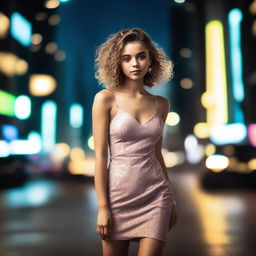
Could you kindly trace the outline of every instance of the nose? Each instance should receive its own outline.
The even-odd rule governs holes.
[[[132,65],[133,66],[137,66],[138,64],[138,62],[136,58],[133,58]]]

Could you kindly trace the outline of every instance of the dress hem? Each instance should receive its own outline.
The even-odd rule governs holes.
[[[123,241],[138,242],[140,242],[138,241],[142,238],[150,238],[158,240],[164,242],[168,241],[167,240],[159,238],[160,237],[148,236],[141,236],[137,237],[133,237],[135,238],[127,237],[116,237],[108,239],[106,240]]]

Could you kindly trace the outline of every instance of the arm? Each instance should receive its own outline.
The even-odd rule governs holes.
[[[162,135],[161,137],[158,141],[155,146],[155,151],[156,157],[159,161],[162,167],[162,169],[166,178],[166,179],[170,184],[170,180],[167,171],[162,154],[161,150],[162,148]],[[166,99],[162,97],[161,98],[161,104],[159,104],[160,106],[163,120],[165,122],[166,119],[169,111],[170,109],[170,102]],[[172,229],[172,228],[176,223],[178,219],[178,216],[176,210],[176,201],[174,198],[173,204],[169,226],[168,231]]]
[[[164,161],[163,156],[161,151],[162,147],[162,135],[156,144],[155,147],[155,153],[156,157],[160,163],[162,167],[163,171],[167,181],[170,182],[166,167]],[[164,124],[167,117],[170,107],[170,103],[166,98],[157,96],[162,100],[159,100],[159,112],[162,113],[161,116],[163,120]]]
[[[107,183],[106,174],[108,155],[108,127],[109,123],[110,99],[109,94],[106,90],[102,90],[95,95],[92,110],[92,122],[94,143],[95,153],[95,171],[94,180],[97,197],[99,209],[104,208],[109,208],[107,197],[107,192],[106,187]]]

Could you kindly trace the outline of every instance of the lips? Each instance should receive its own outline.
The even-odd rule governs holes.
[[[140,73],[142,71],[138,70],[133,70],[135,71],[131,71],[131,73]]]

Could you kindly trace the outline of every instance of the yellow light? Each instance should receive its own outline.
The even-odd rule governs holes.
[[[206,108],[206,109],[210,109],[214,104],[214,102],[213,95],[209,93],[205,92],[201,95],[201,102],[202,106]]]
[[[0,52],[0,71],[6,75],[12,77],[10,76],[18,75],[22,75],[26,73],[28,69],[28,64],[26,61],[19,58],[14,54],[12,53],[4,52]]]
[[[70,159],[71,159],[68,165],[68,169],[70,173],[75,175],[80,174],[89,175],[87,176],[92,176],[94,175],[95,167],[95,158],[93,157],[86,157],[85,152],[82,148],[76,147],[78,148],[73,148],[70,152]]]
[[[220,172],[227,168],[229,164],[229,160],[226,156],[222,155],[216,155],[218,154],[214,155],[208,156],[205,163],[207,168],[210,169],[215,172]]]
[[[51,15],[48,20],[48,23],[53,26],[54,26],[60,23],[60,16],[56,14],[52,15]]]
[[[35,15],[35,19],[38,21],[44,21],[47,17],[48,16],[47,13],[44,12],[40,12]]]
[[[181,79],[180,83],[182,88],[187,89],[188,89],[192,88],[193,84],[193,81],[191,79],[187,78],[182,78],[184,79]]]
[[[54,56],[55,60],[60,62],[61,61],[65,60],[66,56],[65,52],[61,51],[57,51]]]
[[[59,2],[58,0],[47,0],[45,3],[45,7],[49,9],[53,9],[58,7],[60,3]]]
[[[205,147],[205,155],[208,156],[212,155],[216,152],[216,148],[215,145],[211,144],[207,144]]]
[[[92,150],[96,149],[94,147],[94,143],[93,136],[91,136],[88,140],[88,145],[91,150]]]
[[[177,158],[175,154],[176,153],[169,152],[167,154],[166,152],[163,156],[165,164],[166,167],[169,168],[174,166],[177,165]]]
[[[248,170],[248,168],[247,163],[239,162],[236,167],[237,171],[242,172],[247,172]]]
[[[182,164],[185,160],[184,154],[181,152],[170,152],[166,151],[168,152],[163,153],[164,162],[166,167],[169,168],[175,166],[179,164]]]
[[[52,42],[48,43],[45,47],[45,49],[46,53],[51,54],[55,53],[58,49],[57,44],[55,42]]]
[[[225,60],[224,36],[223,29],[223,24],[218,20],[211,20],[206,26],[206,90],[206,96],[211,99],[209,104],[205,102],[207,101],[202,99],[202,103],[207,109],[207,122],[211,126],[215,124],[223,124],[227,123],[228,119],[227,91],[226,65]]]
[[[251,170],[256,170],[256,158],[252,158],[254,159],[249,160],[248,164],[248,168]]]
[[[95,164],[95,160],[93,159],[87,159],[83,158],[85,159],[79,159],[75,161],[70,161],[68,165],[68,169],[71,174],[76,175],[81,175],[94,176]]]
[[[0,71],[6,75],[9,76],[14,76],[15,74],[15,67],[17,60],[17,59],[16,55],[12,54],[13,53],[0,52]]]
[[[180,120],[180,119],[179,115],[175,112],[169,112],[166,119],[166,124],[170,126],[174,126],[178,124]]]
[[[36,33],[32,35],[32,44],[37,45],[41,43],[43,38],[42,39],[42,35],[38,33]]]
[[[72,148],[70,152],[70,157],[72,161],[75,161],[80,159],[84,159],[85,157],[85,153],[83,149],[78,147],[74,148]]]
[[[61,163],[68,155],[70,151],[70,146],[65,143],[59,143],[57,144],[56,144],[51,154],[51,159],[55,162],[57,163]]]
[[[7,35],[9,29],[10,23],[9,19],[6,15],[1,12],[0,13],[0,38],[5,38]]]
[[[240,162],[234,157],[229,157],[229,164],[228,169],[232,170],[232,172],[238,172],[249,173],[253,171],[254,169],[253,170],[253,164],[255,168],[256,168],[256,161],[253,163],[253,160],[250,164],[250,160],[248,163]],[[252,165],[250,165],[251,163]]]
[[[56,81],[52,76],[44,74],[33,74],[35,75],[31,75],[29,83],[29,90],[32,95],[37,96],[46,96],[50,94],[55,90],[57,85]]]
[[[210,128],[208,124],[206,123],[200,122],[196,124],[195,125],[193,131],[196,137],[201,138],[201,139],[208,138],[210,134]]]
[[[256,15],[256,1],[252,1],[252,2],[249,7],[249,11],[252,15]]]
[[[220,196],[219,194],[209,193],[202,189],[202,188],[196,177],[191,174],[186,174],[182,179],[184,187],[190,191],[189,200],[196,205],[197,212],[200,219],[200,223],[202,230],[202,238],[211,248],[208,252],[212,255],[225,256],[225,251],[222,246],[224,244],[229,244],[232,242],[232,238],[227,231],[229,228],[230,223],[227,217],[231,212],[234,216],[238,216],[243,213],[245,209],[245,205],[243,201],[238,196],[232,195]]]
[[[20,59],[18,60],[17,61],[15,67],[16,74],[21,75],[25,74],[26,72],[27,74],[28,68],[28,63],[25,61]]]
[[[183,58],[187,58],[191,57],[192,53],[192,51],[188,48],[183,48],[180,50],[180,54]]]
[[[228,168],[234,170],[236,169],[236,165],[237,166],[239,162],[238,161],[235,157],[229,157],[229,164]]]

